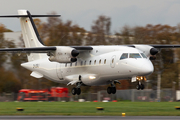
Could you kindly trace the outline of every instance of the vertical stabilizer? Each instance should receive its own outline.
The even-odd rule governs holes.
[[[35,47],[44,47],[43,43],[40,38],[39,35],[39,34],[33,20],[31,15],[29,11],[25,10],[18,10],[18,14],[21,15],[26,15],[29,17],[20,17],[21,28],[22,30],[23,40],[26,48]],[[47,57],[47,55],[45,54],[34,53],[30,53],[28,56],[28,61],[33,61],[39,59],[41,59]]]

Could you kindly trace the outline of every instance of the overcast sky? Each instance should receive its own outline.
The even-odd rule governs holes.
[[[17,14],[17,9],[25,9],[29,10],[33,14],[46,14],[55,11],[58,15],[59,13],[64,21],[68,20],[72,20],[74,24],[78,24],[80,27],[84,27],[86,30],[90,30],[92,24],[94,20],[96,20],[99,15],[104,15],[110,17],[112,23],[111,30],[112,34],[115,31],[119,31],[122,26],[127,25],[134,26],[139,25],[143,26],[147,24],[168,24],[172,26],[176,26],[180,21],[180,0],[0,0],[0,15]],[[14,31],[19,31],[21,30],[19,22],[17,18],[0,18],[0,23],[4,24],[8,28]]]

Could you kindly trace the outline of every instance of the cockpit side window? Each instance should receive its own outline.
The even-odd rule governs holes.
[[[129,56],[129,58],[142,58],[139,53],[130,53]]]
[[[143,53],[141,53],[141,55],[143,58],[147,58],[145,54]]]
[[[120,58],[120,60],[128,58],[128,53],[123,53]]]

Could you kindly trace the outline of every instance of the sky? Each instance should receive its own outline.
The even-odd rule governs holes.
[[[0,15],[13,15],[17,14],[17,10],[22,9],[29,10],[31,14],[45,14],[50,13],[54,11],[58,14],[60,14],[63,21],[69,20],[73,21],[74,24],[78,24],[79,26],[84,28],[89,31],[94,22],[98,17],[100,15],[104,15],[110,17],[112,22],[111,27],[111,33],[114,33],[115,31],[119,32],[122,27],[126,25],[132,26],[144,26],[147,24],[154,24],[152,25],[161,24],[167,24],[172,26],[176,26],[180,21],[180,0],[0,0]],[[17,18],[0,18],[0,23],[5,25],[9,29],[16,31],[20,31],[21,29],[19,21]],[[44,22],[47,18],[39,18]]]

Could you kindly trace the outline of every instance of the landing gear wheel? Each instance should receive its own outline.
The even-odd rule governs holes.
[[[139,89],[143,90],[144,89],[144,85],[143,84],[139,84],[136,86],[137,90],[141,90]]]
[[[81,89],[80,88],[76,88],[76,94],[79,95],[81,94]]]
[[[107,93],[110,94],[112,93],[113,94],[117,93],[116,92],[116,87],[108,87],[107,89]]]
[[[116,93],[116,87],[111,87],[111,93],[114,94]]]
[[[107,93],[110,94],[111,94],[111,87],[108,87],[107,89]]]
[[[139,85],[140,84],[136,85],[136,89],[138,90],[142,87]]]
[[[75,95],[77,94],[77,89],[75,88],[73,88],[71,92],[74,96]]]
[[[141,91],[142,90],[144,89],[144,85],[142,83],[140,86]]]

